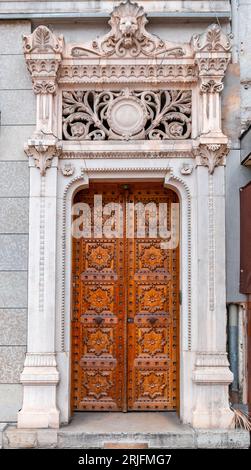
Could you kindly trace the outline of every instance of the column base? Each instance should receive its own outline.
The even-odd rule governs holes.
[[[196,367],[193,374],[193,380],[196,385],[196,401],[192,417],[192,425],[194,428],[213,429],[228,429],[232,427],[234,414],[229,407],[229,391],[228,387],[233,379],[233,373],[230,371],[226,353],[198,353],[196,361]]]
[[[23,405],[21,410],[18,414],[17,428],[59,428],[60,422],[59,415],[59,411],[56,405],[56,387],[59,381],[59,374],[56,367],[55,354],[27,354],[24,369],[21,375],[21,382],[23,385]]]

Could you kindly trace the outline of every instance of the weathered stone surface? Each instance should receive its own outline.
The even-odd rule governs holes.
[[[17,422],[17,413],[22,405],[22,399],[23,393],[21,384],[0,384],[0,421],[13,422]]]
[[[23,197],[28,196],[29,184],[29,174],[28,161],[24,162],[0,162],[0,197]]]
[[[9,383],[7,384],[15,383],[19,383],[21,371],[22,371],[25,357],[26,347],[20,346],[0,346],[0,361],[1,365],[0,372],[0,383]]]
[[[28,235],[0,234],[0,270],[7,271],[23,271],[27,270],[28,264]]]
[[[214,449],[235,448],[249,448],[250,442],[250,436],[248,431],[242,430],[199,430],[195,432],[196,436],[196,448],[210,448]]]
[[[23,233],[28,233],[29,213],[29,202],[28,198],[1,198],[0,205],[0,233],[16,233],[14,234]]]
[[[35,98],[34,93],[30,90],[0,90],[1,112],[1,119],[3,125],[35,125]]]
[[[17,345],[26,345],[26,338],[27,316],[27,309],[0,309],[0,346]]]
[[[26,66],[23,55],[3,55],[1,58],[0,83],[1,89],[8,90],[8,89],[12,90],[27,89],[27,90],[31,89],[31,84]]]
[[[27,162],[27,156],[24,151],[24,144],[33,133],[34,131],[34,126],[25,126],[21,125],[19,126],[1,126],[0,151],[0,160],[6,161],[12,160],[16,161],[19,160],[23,160]]]
[[[10,427],[5,431],[3,440],[4,444],[4,448],[12,449],[13,448],[21,448],[25,449],[28,448],[33,448],[37,447],[37,435],[36,431],[24,430],[18,430],[14,427]]]
[[[27,272],[10,272],[0,272],[0,308],[27,308]]]
[[[31,30],[31,25],[30,21],[25,20],[21,21],[1,21],[0,26],[0,37],[1,49],[0,54],[22,54],[22,44],[21,40],[22,34],[29,34]]]

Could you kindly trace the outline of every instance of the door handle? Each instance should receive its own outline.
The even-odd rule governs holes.
[[[127,323],[131,323],[130,324],[134,323],[134,318],[127,318]]]

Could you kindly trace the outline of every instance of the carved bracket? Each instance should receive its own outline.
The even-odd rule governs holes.
[[[33,157],[36,166],[40,171],[41,176],[45,176],[47,169],[51,167],[53,158],[55,157],[59,157],[61,153],[62,149],[62,144],[56,139],[46,138],[43,134],[39,135],[41,136],[37,135],[35,139],[30,139],[24,149],[28,157]]]
[[[198,165],[204,166],[208,167],[209,174],[213,174],[216,167],[221,165],[225,165],[226,157],[229,151],[229,147],[228,144],[201,144],[196,148],[194,150],[194,155],[196,156],[197,164]]]

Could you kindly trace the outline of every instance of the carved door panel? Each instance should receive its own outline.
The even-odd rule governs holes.
[[[159,232],[150,234],[152,219],[151,220],[152,202],[157,208],[161,202],[167,204],[167,228],[170,229],[171,203],[177,203],[178,199],[175,193],[158,185],[154,186],[137,185],[129,199],[135,204],[142,203],[150,208],[145,217],[146,234],[151,236],[128,239],[128,356],[128,410],[171,410],[177,408],[177,388],[178,336],[179,284],[179,259],[178,250],[162,249],[161,244],[162,240],[156,236]],[[135,228],[140,226],[140,217],[138,211],[135,211]],[[154,211],[152,214],[154,223]]]
[[[73,295],[73,320],[72,324],[73,338],[72,350],[73,354],[73,378],[72,385],[73,409],[84,410],[122,410],[125,385],[124,365],[125,351],[125,292],[123,268],[124,264],[124,247],[123,238],[83,238],[73,240],[73,276],[74,280]],[[116,185],[109,185],[103,188],[98,184],[78,193],[78,202],[87,203],[93,209],[94,195],[102,195],[102,205],[113,202],[123,202]],[[105,223],[105,216],[101,222]]]
[[[136,183],[125,190],[121,184],[94,185],[78,193],[75,202],[88,203],[92,208],[95,194],[102,195],[102,205],[113,202],[120,202],[122,211],[120,238],[95,238],[89,237],[73,239],[73,286],[72,301],[73,307],[72,330],[72,406],[73,410],[109,410],[113,411],[142,410],[171,410],[176,408],[177,387],[178,317],[179,267],[178,250],[162,250],[161,239],[156,236],[149,238],[148,233],[151,217],[146,210],[146,233],[140,233],[140,238],[126,238],[126,203],[130,202],[147,204],[163,202],[167,204],[169,220],[171,202],[177,202],[176,194],[160,185],[150,185]],[[134,229],[141,227],[139,213],[135,211]],[[102,223],[108,223],[103,213]]]

